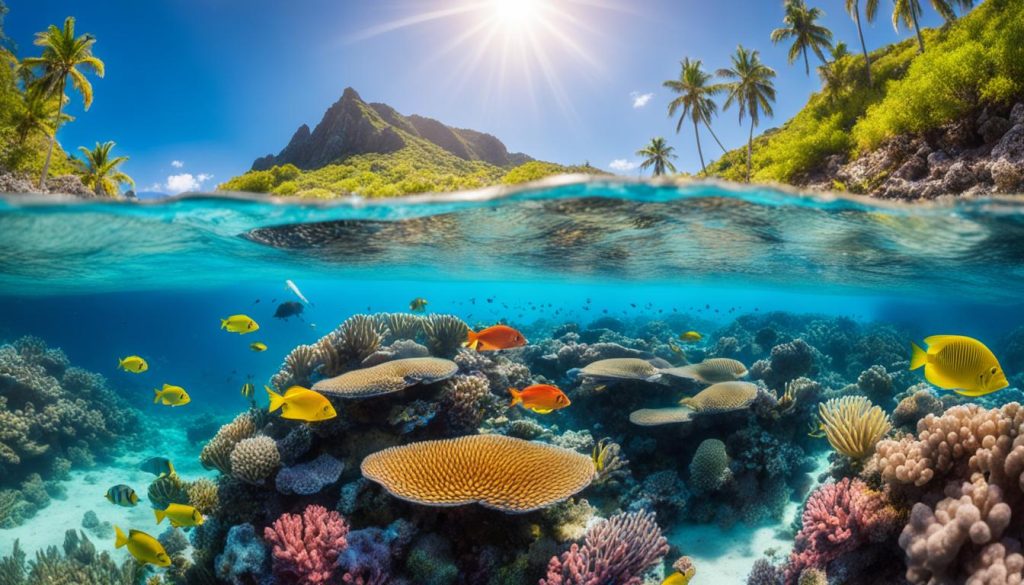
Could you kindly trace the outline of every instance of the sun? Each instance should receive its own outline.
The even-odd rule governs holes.
[[[511,33],[522,33],[529,27],[537,26],[539,22],[544,16],[544,12],[548,8],[543,0],[490,0],[491,8],[499,24]]]

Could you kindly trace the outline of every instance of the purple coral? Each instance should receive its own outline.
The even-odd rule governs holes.
[[[345,464],[327,453],[323,453],[312,461],[284,468],[278,474],[276,478],[276,485],[277,491],[283,494],[310,495],[320,492],[321,490],[337,481],[344,469]]]
[[[668,552],[668,545],[654,519],[654,514],[647,512],[620,514],[590,528],[587,532],[584,546],[573,544],[570,549],[559,557],[552,557],[549,563],[547,577],[540,580],[539,585],[600,585],[610,583],[621,585],[639,585],[643,582],[641,576]]]
[[[265,538],[272,546],[273,570],[275,575],[286,582],[298,585],[321,585],[329,582],[335,574],[337,557],[347,546],[348,525],[340,514],[317,505],[310,505],[300,514],[284,514],[263,531]]]

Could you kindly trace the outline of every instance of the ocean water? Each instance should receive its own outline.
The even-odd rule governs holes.
[[[352,531],[339,561],[327,562],[330,584],[359,576],[373,583],[535,583],[546,575],[548,558],[562,554],[602,517],[651,511],[670,548],[639,572],[658,584],[683,554],[697,566],[693,583],[745,583],[756,558],[786,565],[805,498],[820,483],[858,475],[814,431],[818,403],[846,395],[864,395],[891,416],[902,399],[924,389],[945,407],[974,401],[991,408],[1020,397],[1024,356],[1024,202],[1010,198],[911,205],[720,184],[675,184],[567,178],[525,188],[381,200],[348,199],[312,203],[243,196],[199,195],[139,203],[70,201],[13,194],[0,199],[0,344],[1,431],[0,454],[0,556],[54,547],[56,572],[112,566],[130,561],[126,548],[115,548],[111,525],[162,535],[151,510],[173,501],[147,493],[157,477],[138,468],[150,456],[169,458],[183,482],[210,481],[220,495],[203,528],[186,528],[188,546],[167,546],[175,566],[141,570],[123,580],[159,576],[162,583],[313,583],[285,570],[261,539],[276,519],[316,504],[338,512]],[[413,339],[459,364],[456,378],[361,400],[332,398],[337,421],[304,423],[261,417],[259,434],[280,442],[306,432],[304,449],[293,449],[258,481],[244,481],[200,460],[200,452],[220,427],[248,409],[241,385],[252,381],[259,410],[266,411],[266,392],[290,351],[323,338],[352,316],[408,312],[415,297],[429,302],[417,319],[453,314],[474,330],[505,323],[526,335],[528,347],[478,355],[468,350],[435,350],[422,331]],[[453,508],[409,501],[361,476],[361,459],[387,447],[480,433],[504,434],[590,455],[595,442],[605,438],[620,446],[628,472],[569,494],[571,500],[519,515],[473,503]],[[799,378],[818,385],[793,411],[744,409],[676,425],[645,427],[629,423],[632,410],[672,406],[705,386],[688,380],[620,381],[592,388],[577,372],[599,358],[629,356],[666,368],[717,356],[740,360],[751,372],[746,378],[777,399]],[[935,334],[967,335],[980,340],[998,355],[1012,387],[974,400],[926,385],[920,372],[909,372],[910,343]],[[323,454],[344,462],[344,471],[310,495],[281,493],[274,476]],[[572,405],[545,415],[508,405],[507,384],[553,383],[571,399]],[[709,488],[695,463],[698,448],[711,439],[723,442],[727,461]],[[75,561],[64,531],[81,530],[106,557]],[[875,557],[888,582],[901,582],[906,568],[892,534],[887,556]],[[153,403],[153,389],[167,383],[185,388],[192,402],[179,408]],[[114,484],[127,484],[140,495],[137,507],[117,507],[102,496]],[[220,329],[220,320],[238,313],[252,318],[260,330],[241,336]],[[454,381],[475,376],[484,380],[485,394],[453,391]],[[134,375],[117,367],[130,354],[145,357],[149,371]],[[252,525],[257,542],[245,550],[232,526]],[[299,317],[273,317],[284,302],[303,303]],[[316,371],[293,380],[310,384],[328,376]],[[533,490],[510,481],[496,490]],[[700,332],[699,341],[679,339],[687,330]],[[363,545],[378,528],[378,548]],[[285,283],[291,280],[309,302],[300,299]],[[334,374],[362,366],[351,359]],[[397,339],[380,329],[384,348]]]

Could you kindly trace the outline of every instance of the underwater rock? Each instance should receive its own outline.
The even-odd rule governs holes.
[[[344,463],[326,453],[322,453],[312,461],[283,468],[276,476],[276,488],[281,494],[296,495],[314,495],[337,481],[344,469]]]

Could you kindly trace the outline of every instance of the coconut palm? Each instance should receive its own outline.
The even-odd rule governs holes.
[[[761,115],[773,116],[772,104],[777,96],[774,85],[775,71],[761,62],[758,50],[748,50],[740,44],[732,58],[732,67],[718,70],[718,75],[732,81],[725,85],[728,95],[723,107],[727,109],[735,104],[739,111],[739,121],[742,126],[745,117],[749,116],[751,121],[747,152],[747,182],[751,181],[752,167],[752,142],[754,130],[759,123]]]
[[[63,28],[52,25],[45,31],[36,34],[35,45],[43,48],[42,56],[23,59],[21,66],[40,70],[38,78],[34,83],[35,89],[50,97],[61,96],[54,119],[54,132],[51,136],[49,147],[40,178],[40,188],[44,187],[47,177],[63,109],[65,93],[69,77],[73,86],[82,96],[85,108],[89,108],[93,100],[93,89],[84,72],[90,71],[102,78],[104,74],[104,63],[91,53],[95,39],[90,33],[75,37],[75,18],[69,17],[65,20]]]
[[[34,132],[39,132],[48,138],[52,137],[56,129],[54,123],[58,106],[57,99],[45,96],[42,92],[29,90],[23,94],[23,108],[12,112],[12,121],[19,144],[24,144]],[[61,123],[73,120],[72,116],[61,112],[57,120]],[[61,98],[65,103],[69,100],[63,95]]]
[[[128,184],[134,187],[134,180],[123,172],[119,170],[119,166],[129,159],[125,156],[111,157],[110,152],[116,144],[112,141],[101,144],[98,141],[92,151],[83,146],[78,148],[85,160],[75,159],[83,175],[83,184],[93,189],[97,195],[107,195],[116,196],[120,185]]]
[[[802,55],[805,61],[806,74],[810,76],[809,52],[813,51],[823,63],[827,62],[826,52],[832,48],[832,31],[816,22],[825,15],[819,8],[808,8],[803,0],[786,0],[785,7],[784,27],[776,29],[771,33],[771,41],[776,44],[786,40],[793,40],[788,55],[788,61],[791,65]]]
[[[824,65],[818,67],[818,74],[830,99],[837,97],[844,84],[846,75],[847,65],[843,60],[850,55],[847,45],[843,42],[839,42],[831,50],[831,61]]]
[[[669,103],[668,116],[673,117],[681,109],[679,120],[676,129],[678,135],[685,120],[689,118],[693,124],[698,152],[703,172],[707,173],[700,140],[699,125],[704,124],[725,153],[725,148],[711,129],[710,120],[717,112],[718,106],[712,97],[724,90],[720,84],[711,84],[712,75],[703,70],[701,60],[692,60],[683,58],[679,79],[664,81],[663,86],[680,95]]]
[[[872,85],[871,68],[871,64],[870,55],[867,49],[865,40],[862,28],[862,24],[860,14],[860,0],[845,0],[845,4],[846,10],[855,21],[857,26],[859,36],[865,60],[865,67],[868,85]],[[875,5],[875,10],[877,10],[877,4],[878,0],[867,0]]]
[[[923,36],[920,28],[919,19],[922,12],[921,0],[894,0],[894,6],[892,16],[892,23],[898,33],[901,21],[905,27],[914,29],[919,47],[919,52],[924,52],[925,48]],[[973,7],[974,0],[929,0],[932,6],[947,22],[957,19],[956,8],[958,7],[963,10],[967,10]],[[869,21],[873,21],[878,7],[878,0],[869,0],[866,9]]]
[[[650,143],[640,150],[635,153],[645,158],[639,167],[644,170],[653,167],[653,174],[655,177],[665,175],[667,170],[676,173],[676,168],[670,160],[678,158],[674,153],[674,148],[668,145],[665,139],[661,137],[651,138]]]

